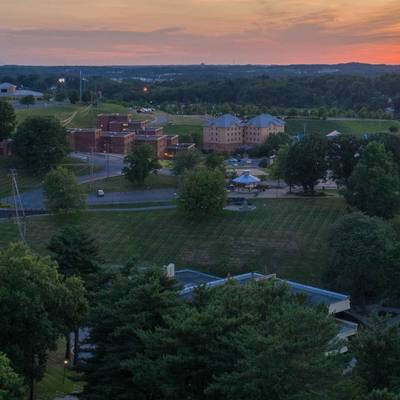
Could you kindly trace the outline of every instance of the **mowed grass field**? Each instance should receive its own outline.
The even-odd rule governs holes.
[[[120,105],[109,103],[100,103],[96,106],[67,105],[59,106],[50,106],[46,108],[34,109],[21,109],[16,111],[17,121],[21,122],[29,116],[54,116],[60,120],[66,127],[86,128],[95,127],[96,125],[96,118],[98,114],[105,113],[127,113],[127,109]]]
[[[46,247],[52,235],[60,231],[63,226],[78,224],[96,237],[105,263],[117,265],[124,264],[132,255],[147,263],[163,264],[173,262],[179,267],[196,268],[223,276],[242,272],[255,271],[280,274],[280,276],[312,284],[319,284],[329,256],[326,238],[330,227],[345,211],[344,201],[339,198],[323,199],[280,199],[255,201],[258,210],[246,213],[225,212],[219,217],[197,221],[187,221],[175,210],[165,210],[134,212],[107,212],[85,213],[78,217],[36,217],[28,218],[27,241],[33,248],[42,253],[47,253]],[[0,221],[0,248],[18,239],[16,227],[11,221]]]
[[[312,120],[288,119],[286,122],[286,129],[289,134],[295,134],[304,132],[304,128],[307,133],[319,133],[326,134],[336,130],[344,134],[356,134],[388,132],[391,126],[396,126],[400,129],[400,122],[393,120]]]

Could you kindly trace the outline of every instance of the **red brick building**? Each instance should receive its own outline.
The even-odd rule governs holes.
[[[11,139],[6,139],[2,141],[0,141],[0,156],[8,157],[13,155],[13,140]]]
[[[92,150],[96,152],[100,151],[99,148],[99,142],[101,138],[102,132],[100,129],[95,128],[91,129],[73,129],[69,130],[69,138],[70,146],[73,150],[83,152],[91,152]]]
[[[135,141],[135,132],[103,132],[99,141],[99,151],[104,151],[108,153],[119,154],[125,154],[129,153],[132,149],[134,145]]]
[[[99,114],[97,117],[96,127],[104,132],[107,131],[113,131],[120,132],[129,130],[129,116],[124,114]]]
[[[156,153],[158,158],[163,159],[164,157],[164,153],[167,146],[167,138],[165,135],[161,136],[151,135],[137,135],[135,141],[135,145],[140,145],[147,144],[151,145],[154,149]]]
[[[148,121],[134,121],[129,119],[128,115],[116,114],[99,114],[96,124],[97,128],[89,129],[70,129],[69,133],[70,147],[76,151],[87,152],[93,151],[120,154],[126,154],[130,152],[135,145],[149,144],[154,148],[158,158],[172,158],[179,151],[190,150],[196,146],[193,144],[187,144],[179,145],[179,135],[165,135],[162,127],[148,127]]]

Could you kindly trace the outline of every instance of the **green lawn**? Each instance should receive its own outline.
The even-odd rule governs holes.
[[[326,134],[336,130],[344,134],[351,134],[349,133],[358,134],[369,133],[388,132],[391,126],[396,126],[400,128],[400,121],[374,120],[375,121],[364,120],[338,120],[334,121],[328,120],[310,120],[288,119],[286,122],[286,131],[290,134],[302,133],[305,127],[307,133],[321,133]]]
[[[12,190],[10,176],[9,178],[10,168],[17,168],[17,175],[19,188],[20,192],[27,191],[35,188],[39,186],[41,182],[41,179],[30,175],[18,167],[15,159],[11,158],[4,158],[0,157],[0,198],[11,195]]]
[[[62,226],[79,224],[90,232],[97,238],[103,259],[107,264],[123,264],[133,255],[146,262],[161,264],[175,262],[178,267],[197,268],[224,276],[229,272],[233,274],[255,270],[271,273],[275,272],[284,277],[312,284],[318,284],[329,257],[326,240],[328,229],[337,218],[345,212],[344,201],[340,198],[322,199],[295,199],[257,200],[257,211],[246,213],[225,212],[221,217],[196,221],[187,221],[179,215],[177,210],[166,210],[135,212],[106,212],[86,213],[78,217],[36,217],[28,219],[27,240],[34,249],[46,254],[46,246],[51,236],[60,230]],[[17,227],[10,222],[0,222],[0,248],[11,241],[17,240]]]
[[[144,186],[140,186],[129,181],[123,176],[118,176],[92,182],[93,183],[87,183],[82,185],[83,189],[87,191],[102,189],[106,192],[124,192],[131,191],[137,189],[141,190],[146,189],[165,188],[178,187],[178,178],[175,176],[169,176],[158,174],[151,174],[146,180]]]
[[[176,134],[180,135],[180,142],[194,142],[197,144],[202,144],[203,138],[203,130],[202,125],[180,125],[172,124],[164,127],[165,133],[170,134]]]
[[[68,369],[66,369],[65,379],[63,384],[64,366],[64,341],[60,340],[59,342],[58,349],[54,352],[50,353],[48,360],[46,372],[42,381],[37,384],[37,400],[52,400],[57,396],[61,396],[69,394],[75,391],[80,391],[82,383],[77,379],[79,378],[78,374]]]
[[[22,122],[27,117],[32,115],[41,116],[45,116],[49,115],[54,116],[57,118],[67,127],[88,128],[96,126],[96,115],[102,113],[126,113],[127,111],[124,106],[108,103],[99,103],[99,106],[85,106],[75,105],[55,106],[51,106],[47,108],[39,109],[21,109],[16,111],[17,119],[18,122]]]

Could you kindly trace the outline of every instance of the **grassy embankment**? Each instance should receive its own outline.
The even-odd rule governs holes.
[[[197,221],[188,221],[181,217],[176,210],[165,210],[135,213],[119,212],[106,212],[86,213],[78,217],[36,217],[28,219],[27,240],[32,247],[42,253],[46,253],[46,246],[51,236],[66,225],[78,224],[94,235],[98,241],[102,256],[107,264],[123,264],[133,255],[146,262],[162,264],[174,261],[180,267],[193,267],[219,274],[235,273],[254,270],[277,273],[281,276],[308,283],[318,284],[327,261],[327,248],[326,237],[328,229],[335,220],[345,212],[343,200],[339,198],[323,199],[294,199],[262,200],[254,201],[258,205],[256,212],[244,213],[224,212],[223,216]],[[16,226],[9,222],[2,222],[0,226],[0,247],[6,246],[9,242],[17,240]]]

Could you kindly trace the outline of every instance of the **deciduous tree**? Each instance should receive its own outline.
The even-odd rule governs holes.
[[[33,174],[40,175],[46,173],[58,165],[67,154],[69,149],[66,130],[55,117],[46,117],[32,116],[25,119],[18,127],[14,137],[15,141],[15,152],[24,167]]]
[[[0,141],[11,137],[11,136],[14,131],[16,124],[16,116],[13,107],[7,102],[3,100],[0,100]]]
[[[84,194],[80,188],[72,171],[62,167],[58,167],[47,174],[45,178],[43,187],[46,199],[47,206],[50,212],[55,213],[63,213],[80,211],[86,207],[86,200]]]
[[[0,400],[21,400],[23,397],[23,381],[14,371],[11,366],[8,358],[4,354],[0,353]]]
[[[329,237],[329,245],[333,252],[326,277],[326,282],[334,288],[350,293],[353,302],[363,305],[369,301],[378,300],[387,285],[387,269],[396,244],[394,232],[390,226],[378,218],[372,218],[360,213],[353,213],[340,218],[332,228]]]
[[[376,142],[371,142],[367,146],[360,160],[354,169],[348,181],[347,189],[345,192],[345,197],[348,203],[369,215],[374,216],[379,216],[385,218],[390,218],[400,209],[400,182],[398,169],[393,161],[391,153],[386,151],[384,145]]]
[[[155,152],[152,146],[146,144],[144,145],[135,146],[131,153],[125,157],[125,161],[129,165],[123,169],[124,174],[127,179],[133,183],[137,183],[143,185],[145,181],[149,174],[159,168],[159,163]]]
[[[193,217],[203,217],[217,214],[221,212],[226,202],[227,197],[225,187],[225,181],[223,172],[218,169],[213,170],[203,167],[198,167],[194,169],[186,171],[184,175],[182,184],[179,191],[178,207],[187,215]]]

